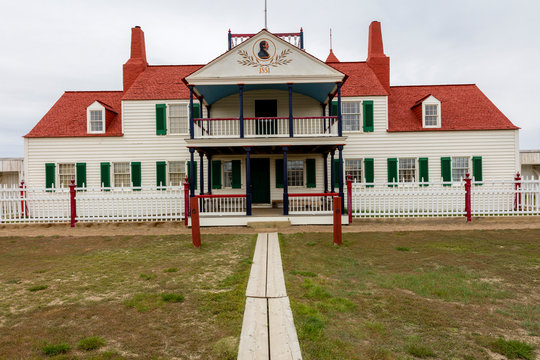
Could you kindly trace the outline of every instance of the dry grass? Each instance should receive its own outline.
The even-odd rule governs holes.
[[[288,292],[291,302],[304,359],[410,359],[421,358],[444,359],[501,359],[494,344],[524,344],[538,349],[540,345],[539,281],[540,275],[540,230],[503,230],[499,231],[409,232],[344,234],[344,245],[340,247],[332,245],[332,234],[310,233],[281,235],[281,247]]]
[[[243,313],[245,286],[249,272],[255,237],[251,235],[221,235],[203,236],[203,247],[199,250],[192,248],[190,235],[174,236],[129,236],[76,238],[66,237],[43,237],[39,238],[9,237],[0,238],[0,346],[0,359],[48,358],[43,349],[54,352],[59,343],[71,348],[63,357],[81,359],[180,358],[201,359],[215,358],[215,344],[221,345],[224,338],[232,344],[239,338]],[[103,344],[94,350],[84,350],[76,345],[88,338],[100,338]]]

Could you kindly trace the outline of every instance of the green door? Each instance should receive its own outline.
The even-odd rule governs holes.
[[[251,179],[252,203],[257,204],[270,204],[270,170],[269,166],[270,162],[268,158],[251,158]]]

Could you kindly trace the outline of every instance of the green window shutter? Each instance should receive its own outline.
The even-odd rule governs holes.
[[[332,110],[331,116],[337,116],[338,114],[338,103],[337,101],[333,101],[332,103],[331,112]]]
[[[373,122],[374,122],[373,116],[374,118],[373,105],[373,101],[363,101],[363,131],[366,132],[373,132],[374,130],[374,126]]]
[[[451,182],[451,158],[449,157],[442,157],[441,160],[441,175],[443,182]],[[450,184],[445,184],[446,187]]]
[[[166,104],[156,104],[156,135],[165,135],[167,134],[166,123]]]
[[[158,161],[157,163],[156,161],[156,186],[161,187],[167,186],[166,177],[166,162],[162,161]]]
[[[86,163],[77,163],[76,166],[76,184],[77,188],[83,188],[87,186],[86,177]]]
[[[398,178],[397,162],[397,158],[388,158],[387,161],[387,167],[388,183],[390,183],[397,182]],[[394,186],[390,184],[387,186],[391,187]]]
[[[428,162],[428,158],[419,158],[418,162],[419,164],[419,181],[422,182],[427,182],[429,181]],[[426,183],[424,186],[428,186]]]
[[[222,185],[221,176],[221,160],[212,160],[212,164],[211,168],[212,174],[212,189],[221,189]]]
[[[480,185],[483,180],[482,163],[482,157],[473,157],[473,175],[475,182],[475,184]]]
[[[283,159],[275,159],[275,178],[276,188],[283,188]]]
[[[110,163],[106,162],[102,162],[100,165],[101,177],[101,186],[105,188],[109,188],[111,184],[110,181]]]
[[[46,184],[46,188],[54,188],[55,186],[55,163],[46,163],[45,166]]]
[[[334,159],[334,187],[337,188],[339,187],[339,159]]]
[[[193,105],[193,118],[200,118],[200,104],[194,102]]]
[[[140,187],[141,185],[141,163],[139,162],[131,162],[131,180],[133,187]]]
[[[241,160],[232,160],[232,188],[237,189],[241,188]]]
[[[315,188],[316,186],[316,160],[314,159],[306,159],[306,182],[307,188]]]
[[[364,158],[365,178],[365,182],[368,183],[373,183],[374,181],[374,159],[372,158],[366,158],[365,160]]]
[[[194,189],[197,189],[197,161],[194,161]],[[191,169],[190,162],[189,160],[187,163],[188,183],[191,175],[190,174]]]

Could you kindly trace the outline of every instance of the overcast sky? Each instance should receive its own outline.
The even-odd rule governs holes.
[[[145,33],[148,63],[153,64],[205,64],[227,50],[227,30],[238,33],[254,33],[264,27],[264,0],[150,1],[128,0],[64,0],[2,1],[0,20],[0,157],[23,157],[23,138],[66,90],[122,90],[122,64],[129,59],[131,26],[140,25]],[[372,20],[381,21],[385,52],[391,59],[391,85],[475,83],[514,124],[520,127],[520,149],[540,149],[540,20],[540,1],[465,0],[441,1],[319,0],[268,0],[268,27],[271,32],[296,32],[303,26],[306,50],[324,61],[329,51],[329,28],[332,28],[334,53],[342,61],[365,61],[367,54],[368,27]]]

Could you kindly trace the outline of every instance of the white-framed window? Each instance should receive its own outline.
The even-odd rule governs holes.
[[[438,99],[433,96],[430,96],[422,102],[423,127],[428,128],[441,128],[441,103]]]
[[[344,179],[346,180],[347,179],[347,175],[351,175],[352,181],[355,182],[362,182],[362,159],[345,159],[345,175]]]
[[[169,134],[187,134],[189,131],[189,106],[186,104],[169,104],[168,107]]]
[[[287,172],[288,178],[288,186],[296,186],[296,187],[300,186],[304,186],[304,160],[288,160],[287,166],[288,166]]]
[[[96,101],[88,107],[87,110],[87,132],[91,134],[94,133],[105,133],[105,107],[98,102]]]
[[[469,157],[452,157],[451,160],[451,169],[452,181],[454,182],[458,182],[465,178],[467,173],[469,173]]]
[[[62,163],[58,164],[58,180],[59,178],[58,186],[62,188],[68,188],[71,184],[71,180],[76,178],[75,177],[75,164],[73,163]]]
[[[416,178],[416,158],[398,158],[398,182],[414,182]]]
[[[342,101],[341,105],[342,107],[342,121],[343,131],[361,131],[361,102],[356,102]]]
[[[113,187],[131,187],[131,181],[130,162],[119,162],[117,163],[113,163]]]
[[[183,184],[186,176],[185,165],[185,161],[168,161],[168,171],[169,185],[174,186],[179,186]]]
[[[223,187],[226,188],[232,188],[232,180],[233,176],[232,167],[232,161],[224,161],[223,164]]]

